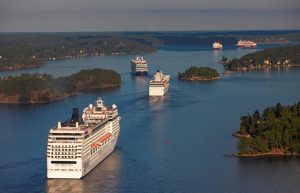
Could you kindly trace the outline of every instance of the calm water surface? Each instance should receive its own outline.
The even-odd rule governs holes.
[[[220,80],[205,83],[178,81],[176,74],[190,66],[209,66],[215,68],[222,74],[223,68],[218,62],[223,56],[238,57],[256,50],[230,49],[219,51],[213,51],[206,47],[184,46],[163,47],[158,53],[144,55],[148,62],[150,69],[150,77],[135,77],[130,74],[130,60],[134,55],[118,56],[90,57],[73,60],[48,62],[44,67],[16,72],[1,72],[0,76],[15,75],[24,72],[50,73],[57,77],[72,74],[84,68],[93,68],[97,67],[114,69],[121,73],[123,81],[122,87],[103,91],[93,91],[50,104],[40,105],[0,105],[0,119],[1,123],[0,132],[0,192],[46,192],[50,193],[63,192],[79,193],[84,192],[117,192],[128,193],[161,192],[196,193],[200,192],[219,193],[250,193],[254,192],[287,193],[295,193],[300,191],[300,158],[275,158],[239,159],[229,156],[237,151],[237,140],[230,135],[239,128],[239,120],[240,116],[279,102],[286,104],[291,104],[300,100],[300,68],[296,68],[284,70],[252,72],[246,73],[223,74]],[[46,147],[49,128],[55,125],[57,121],[63,121],[69,117],[73,106],[81,109],[95,100],[98,96],[102,96],[107,104],[117,103],[121,117],[121,134],[115,151],[88,175],[80,180],[46,180]],[[148,98],[148,82],[158,67],[171,76],[170,90],[163,98]]]

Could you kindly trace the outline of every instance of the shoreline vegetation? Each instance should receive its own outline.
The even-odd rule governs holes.
[[[74,59],[82,57],[91,56],[118,55],[140,53],[144,53],[155,52],[156,50],[155,45],[160,43],[150,37],[141,36],[135,37],[120,35],[108,34],[78,33],[5,33],[0,35],[0,71],[18,70],[21,69],[41,67],[46,61],[50,61],[70,59]]]
[[[117,87],[121,86],[121,76],[116,72],[112,70],[106,70],[97,68],[93,69],[82,70],[79,72],[66,77],[60,78],[54,78],[50,75],[46,74],[23,74],[19,76],[14,77],[10,76],[0,79],[0,104],[38,104],[47,103],[64,99],[71,96],[80,94],[82,91],[89,90],[110,88]]]
[[[264,153],[248,154],[234,154],[235,157],[242,158],[247,158],[264,157],[299,157],[300,155],[299,153],[288,154],[281,150],[272,150],[274,151]]]
[[[249,114],[241,117],[240,129],[236,132],[231,135],[238,138],[239,142],[238,146],[239,152],[234,155],[240,157],[247,157],[270,156],[300,156],[300,102],[299,102],[289,106],[284,106],[279,103],[272,107],[268,107],[263,110],[262,114],[257,110],[251,115]]]
[[[188,32],[112,32],[77,32],[71,33],[70,32],[60,33],[0,33],[0,71],[12,70],[16,70],[41,67],[46,61],[73,59],[81,57],[90,56],[119,55],[149,53],[157,51],[158,46],[163,45],[184,45],[188,44],[193,45],[210,44],[217,40],[223,43],[224,45],[235,44],[238,40],[243,39],[254,41],[260,44],[283,43],[300,42],[300,30],[286,30],[284,31],[264,31],[264,34],[259,31],[242,31],[198,32],[194,31]]]
[[[219,73],[214,69],[207,67],[191,67],[187,69],[184,72],[180,73],[179,71],[178,76],[178,78],[181,80],[194,81],[210,81],[219,79],[220,77]]]
[[[224,65],[224,69],[227,71],[241,71],[262,70],[276,68],[276,69],[292,67],[300,67],[300,45],[295,45],[293,46],[284,46],[275,48],[271,48],[259,51],[253,53],[247,54],[239,59],[235,58],[231,60],[225,56],[221,59],[220,63]]]

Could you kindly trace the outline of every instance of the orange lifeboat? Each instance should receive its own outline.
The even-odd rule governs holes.
[[[112,135],[113,134],[109,133],[107,134],[102,137],[101,137],[99,141],[102,143],[104,142],[112,136]]]
[[[91,144],[91,148],[96,148],[106,141],[107,139],[111,138],[112,134],[110,133],[108,133],[102,137],[95,143]]]

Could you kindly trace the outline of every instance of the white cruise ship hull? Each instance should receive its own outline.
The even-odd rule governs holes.
[[[168,87],[166,86],[167,87],[163,86],[150,86],[149,89],[149,96],[164,96],[167,91],[168,91]]]
[[[112,107],[106,107],[101,99],[97,99],[95,108],[92,104],[85,108],[82,117],[81,125],[77,122],[67,121],[63,123],[59,122],[56,127],[50,129],[48,137],[47,158],[47,177],[50,178],[79,179],[86,175],[110,154],[113,152],[117,142],[120,130],[120,118],[118,115],[117,106],[112,104]],[[78,110],[77,108],[73,109],[72,119],[76,120],[80,120]]]
[[[72,162],[76,162],[76,164],[55,164],[51,163],[53,159],[48,159],[47,162],[47,177],[50,178],[72,179],[79,179],[85,176],[99,164],[109,155],[113,152],[116,145],[118,139],[119,131],[117,131],[111,139],[104,145],[97,152],[91,156],[86,158],[82,158],[74,160],[66,160],[66,162],[68,161]]]
[[[132,73],[138,76],[143,76],[148,74],[148,70],[147,67],[138,67],[134,65],[132,67]]]
[[[95,156],[90,159],[89,158],[90,165],[83,169],[86,171],[84,171],[82,177],[86,175],[92,170],[106,158],[114,151],[118,137],[119,133],[118,133],[108,142],[107,142],[106,146],[103,147],[100,151],[95,154]]]

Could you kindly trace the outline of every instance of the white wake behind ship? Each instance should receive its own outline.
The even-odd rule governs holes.
[[[164,75],[161,71],[157,71],[154,75],[153,79],[151,81],[150,79],[149,88],[149,96],[161,96],[165,95],[166,91],[167,93],[169,88],[169,83],[170,75]]]
[[[132,58],[131,65],[132,73],[139,76],[147,75],[148,71],[148,68],[146,60],[141,56],[136,56],[133,60]]]
[[[79,115],[77,107],[73,109],[73,113],[71,119],[62,123],[58,122],[57,126],[49,130],[47,153],[47,178],[66,178],[79,179],[86,175],[111,153],[113,152],[120,132],[120,127],[119,123],[121,118],[119,116],[117,107],[114,103],[110,108],[105,106],[103,101],[100,97],[96,102],[95,107],[91,104],[84,109],[82,117]]]

